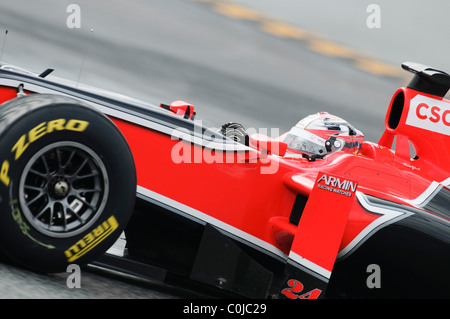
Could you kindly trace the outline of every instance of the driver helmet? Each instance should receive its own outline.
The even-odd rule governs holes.
[[[301,120],[289,131],[284,140],[289,150],[295,153],[302,153],[304,157],[311,159],[322,158],[338,151],[357,154],[364,140],[364,134],[355,128],[346,121],[338,117],[325,112],[320,112],[315,114],[307,116]]]

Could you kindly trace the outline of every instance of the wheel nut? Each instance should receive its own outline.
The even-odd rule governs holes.
[[[63,197],[67,195],[69,191],[69,186],[67,182],[63,181],[60,181],[56,183],[54,187],[54,191],[57,196]]]

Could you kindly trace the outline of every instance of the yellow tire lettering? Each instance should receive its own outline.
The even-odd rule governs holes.
[[[8,177],[9,166],[9,162],[6,160],[3,161],[0,171],[0,181],[7,186],[9,186],[10,180],[9,175]]]
[[[64,124],[66,123],[66,119],[56,119],[58,120],[49,121],[47,125],[47,133],[50,133],[54,131],[55,130],[60,130],[58,131],[64,130]]]
[[[65,127],[65,129],[75,131],[81,132],[85,130],[89,124],[89,122],[80,120],[76,120],[72,119],[70,120],[69,120]]]
[[[83,237],[85,243],[88,245],[92,243],[95,239],[96,238],[93,233],[90,233]]]
[[[115,217],[111,216],[105,221],[65,251],[65,255],[67,258],[68,262],[72,262],[81,257],[85,254],[91,250],[106,238],[117,229],[119,225]]]
[[[55,131],[69,130],[73,131],[80,132],[84,131],[88,126],[89,122],[81,120],[72,119],[66,122],[66,119],[58,119],[47,122],[43,122],[33,128],[26,134],[22,135],[13,147],[11,152],[15,152],[15,160],[18,160],[23,153],[28,147],[29,145],[48,133],[51,133]],[[28,135],[28,141],[26,140]]]
[[[35,141],[41,137],[46,134],[47,129],[46,124],[48,123],[44,122],[38,125],[28,132],[29,143],[31,143]]]
[[[98,237],[105,231],[101,225],[100,225],[92,231],[92,233],[94,237]],[[106,230],[108,227],[107,225]]]
[[[29,143],[26,143],[26,139],[27,135],[25,134],[21,136],[21,137],[12,148],[12,152],[14,151],[16,152],[15,156],[15,160],[17,160],[19,158],[29,145]]]

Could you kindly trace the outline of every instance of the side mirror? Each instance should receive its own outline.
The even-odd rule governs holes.
[[[259,150],[261,150],[267,153],[268,154],[272,154],[277,155],[283,157],[286,153],[287,148],[287,144],[281,141],[273,139],[272,138],[265,135],[259,134],[252,134],[250,137],[250,145]]]
[[[196,113],[194,112],[195,106],[186,102],[182,101],[175,101],[170,104],[171,105],[164,104],[160,104],[160,107],[170,111],[187,119],[194,119],[194,117]]]

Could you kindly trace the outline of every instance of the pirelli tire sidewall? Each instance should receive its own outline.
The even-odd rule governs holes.
[[[134,163],[130,150],[124,138],[111,120],[89,106],[69,98],[38,94],[16,99],[4,104],[0,110],[0,251],[5,255],[22,266],[42,272],[53,272],[66,271],[67,265],[73,263],[81,265],[85,264],[104,252],[117,240],[130,218],[134,205],[136,186],[136,179]],[[30,172],[30,163],[50,145],[82,146],[80,154],[88,158],[92,155],[106,177],[106,185],[100,184],[107,192],[99,193],[105,196],[89,195],[99,203],[99,210],[91,210],[90,222],[65,234],[64,230],[53,233],[37,226],[24,213],[24,199],[20,200],[20,184],[24,170]],[[105,181],[96,177],[94,181]],[[81,204],[87,211],[89,206]],[[34,180],[39,181],[38,175]]]

